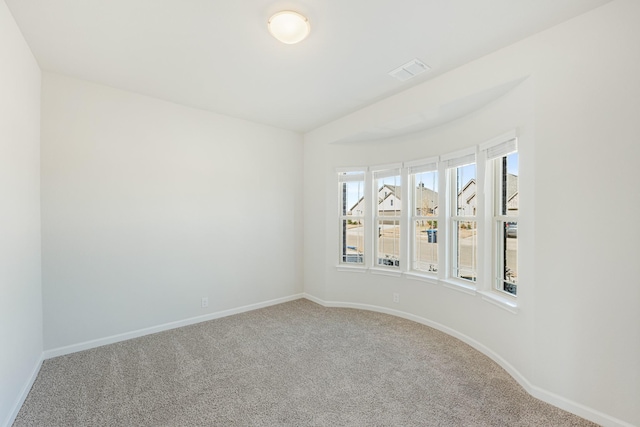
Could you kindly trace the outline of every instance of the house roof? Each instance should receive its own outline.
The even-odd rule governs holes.
[[[513,174],[507,174],[507,198],[508,200],[512,198],[518,191],[518,176]]]
[[[518,176],[513,174],[507,174],[507,199],[510,204],[512,209],[517,207],[518,183]],[[379,188],[378,193],[380,193],[386,186],[390,191],[385,197],[379,198],[378,203],[381,203],[389,197],[393,195],[400,201],[401,186],[397,186],[386,184]],[[438,201],[438,193],[426,187],[419,187],[416,188],[423,194],[418,195],[419,199],[423,201],[427,200]],[[470,179],[464,186],[462,190],[457,194],[459,196],[472,185],[476,184],[476,179]],[[362,202],[363,196],[351,207],[350,211],[352,211],[356,206]],[[476,193],[474,192],[466,199],[467,203],[475,197]],[[437,204],[432,207],[437,209]]]
[[[458,194],[459,197],[468,187],[469,187],[473,184],[474,185],[476,184],[476,180],[472,178],[464,185]]]
[[[390,191],[389,195],[390,194],[394,194],[397,199],[400,199],[401,190],[401,186],[399,186],[384,184],[383,187],[382,185],[378,191],[379,194],[381,192],[383,188],[388,188]],[[381,201],[387,198],[388,196],[387,194],[385,197],[381,198],[379,196],[379,201]]]
[[[389,189],[390,191],[386,196],[381,198],[379,196],[378,202],[381,203],[388,198],[392,196],[399,200],[401,200],[400,196],[402,187],[400,186],[389,185],[385,184],[379,188],[378,193],[385,187]],[[421,190],[420,200],[431,200],[437,202],[438,193],[428,188],[424,187],[417,187],[417,190]],[[364,197],[362,197],[348,210],[352,211],[361,203]],[[437,204],[432,207],[437,209]]]

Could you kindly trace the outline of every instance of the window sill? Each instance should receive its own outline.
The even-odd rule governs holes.
[[[381,268],[372,268],[368,270],[373,274],[389,276],[394,277],[400,277],[402,276],[402,272],[398,270],[385,269]]]
[[[344,265],[340,264],[336,266],[336,271],[347,272],[366,273],[368,269],[367,267],[363,266],[356,266]]]
[[[513,314],[519,314],[519,309],[516,301],[510,298],[499,295],[493,292],[483,291],[479,292],[482,297],[482,299],[503,309]]]
[[[476,295],[477,291],[475,286],[465,283],[458,281],[448,280],[444,280],[440,282],[444,286],[451,289],[471,295]]]
[[[423,273],[413,272],[406,272],[402,274],[408,279],[420,281],[429,283],[434,284],[439,284],[438,279],[435,275],[421,274]]]

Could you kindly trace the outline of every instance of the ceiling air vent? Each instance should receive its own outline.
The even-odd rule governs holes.
[[[388,73],[390,76],[394,77],[400,81],[405,81],[413,77],[430,69],[430,67],[425,64],[421,61],[417,59],[411,61]]]

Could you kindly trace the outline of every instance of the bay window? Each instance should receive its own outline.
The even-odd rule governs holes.
[[[519,283],[518,252],[519,186],[519,159],[515,130],[478,146],[433,158],[373,167],[338,171],[339,195],[339,229],[340,264],[347,270],[362,267],[356,270],[392,276],[400,276],[446,286],[468,293],[481,295],[485,299],[513,311]]]

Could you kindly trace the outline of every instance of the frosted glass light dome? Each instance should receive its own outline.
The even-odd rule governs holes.
[[[309,20],[304,16],[296,12],[290,11],[282,11],[273,15],[268,22],[268,27],[271,34],[280,41],[287,44],[295,44],[305,39],[308,35],[310,31],[310,27]]]

